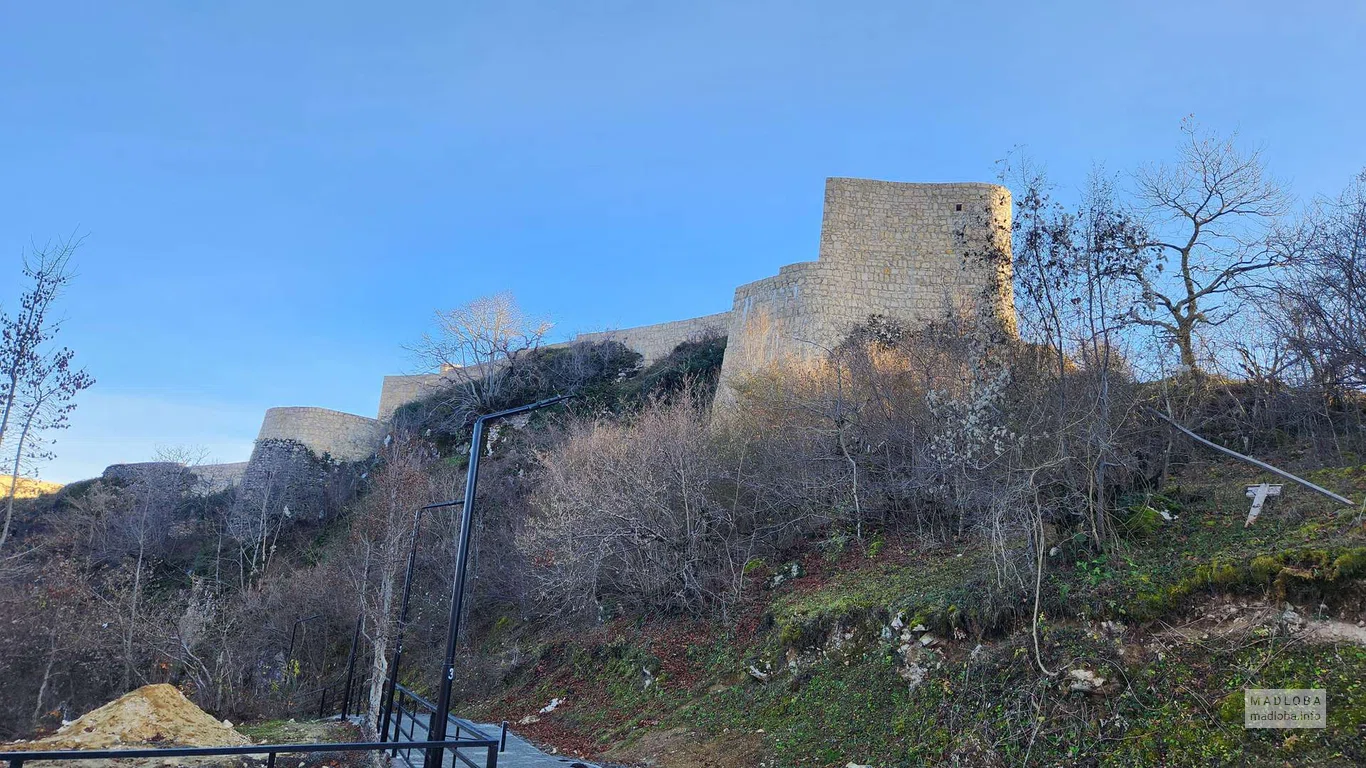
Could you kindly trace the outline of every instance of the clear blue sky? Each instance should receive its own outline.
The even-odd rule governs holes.
[[[493,1],[427,2],[44,2],[0,5],[0,301],[13,301],[20,250],[31,240],[88,232],[64,337],[100,382],[86,394],[43,477],[63,481],[94,475],[110,462],[147,460],[158,446],[201,445],[217,460],[245,460],[265,407],[309,404],[373,416],[382,375],[414,368],[401,346],[422,334],[432,310],[509,288],[528,310],[552,316],[561,335],[682,318],[728,309],[734,287],[816,254],[824,177],[838,175],[906,181],[993,180],[995,161],[1021,144],[1063,185],[1078,186],[1093,162],[1117,169],[1170,154],[1183,115],[1264,146],[1271,165],[1302,197],[1338,190],[1366,163],[1366,6],[1359,2],[898,2],[706,0],[690,2]]]

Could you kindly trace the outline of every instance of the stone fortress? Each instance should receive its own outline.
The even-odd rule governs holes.
[[[575,336],[574,342],[614,339],[642,355],[646,364],[667,355],[677,344],[713,332],[729,337],[723,361],[721,396],[728,392],[725,382],[777,362],[817,359],[838,344],[854,326],[876,313],[914,325],[967,309],[1012,331],[1015,323],[1009,259],[983,259],[982,253],[1010,254],[1011,197],[1007,188],[987,183],[903,183],[832,177],[826,183],[818,259],[782,266],[776,275],[736,287],[730,311],[666,323]],[[371,458],[385,437],[387,423],[398,408],[436,391],[449,382],[444,374],[384,376],[376,418],[311,407],[273,407],[265,413],[253,461],[269,441],[293,441],[320,455],[347,462]],[[197,468],[217,484],[249,470],[250,463]]]

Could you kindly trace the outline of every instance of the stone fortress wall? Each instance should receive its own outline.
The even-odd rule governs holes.
[[[101,479],[122,484],[129,484],[143,481],[161,483],[172,479],[192,485],[195,494],[213,494],[238,484],[246,473],[248,462],[186,465],[174,462],[155,461],[149,462],[110,465],[102,472]]]
[[[914,184],[834,177],[826,181],[821,237],[816,260],[782,266],[777,275],[740,286],[733,293],[732,310],[690,319],[611,331],[579,334],[574,341],[618,340],[643,356],[646,365],[668,354],[677,344],[712,333],[723,333],[729,337],[723,363],[720,397],[730,396],[726,382],[780,361],[818,359],[873,313],[915,324],[966,309],[1013,332],[1015,319],[1008,258],[992,261],[979,258],[983,252],[1010,253],[1011,197],[1006,187],[983,183]],[[387,424],[398,407],[431,394],[452,381],[447,373],[383,377],[377,419],[308,406],[268,409],[256,441],[286,440],[346,462],[371,458],[385,437]],[[235,466],[217,475],[241,477],[242,472]]]
[[[827,179],[818,261],[784,265],[777,275],[738,287],[735,293],[721,380],[777,362],[822,357],[842,341],[853,327],[875,313],[914,324],[944,317],[951,311],[966,310],[1013,329],[1014,313],[1008,260],[983,258],[988,253],[1009,253],[1011,198],[1007,188],[984,183],[912,184],[841,178]]]
[[[725,335],[730,325],[730,311],[695,318],[619,330],[580,334],[575,337],[575,342],[592,342],[616,340],[643,356],[643,364],[648,365],[667,355],[680,343],[714,334]]]
[[[641,355],[645,366],[665,356],[682,342],[714,334],[725,335],[729,326],[730,312],[723,312],[701,317],[618,330],[577,334],[573,341],[547,345],[546,348],[567,346],[572,343],[616,340]],[[382,383],[378,416],[379,421],[388,421],[399,407],[427,396],[452,383],[453,379],[447,374],[433,373],[426,374],[385,376]]]
[[[292,440],[301,443],[320,456],[327,455],[342,461],[356,461],[370,458],[384,435],[384,424],[377,419],[317,407],[278,407],[268,409],[257,437],[257,444],[267,440]]]

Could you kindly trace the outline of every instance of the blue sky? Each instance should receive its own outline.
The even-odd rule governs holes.
[[[433,310],[507,288],[531,311],[552,317],[560,335],[676,319],[728,309],[734,287],[816,254],[824,177],[840,175],[911,181],[994,180],[994,162],[1021,144],[1065,187],[1078,187],[1094,162],[1117,170],[1169,155],[1184,115],[1264,147],[1269,163],[1302,197],[1337,191],[1366,163],[1366,6],[1359,2],[1009,2],[593,2],[589,0],[420,2],[49,2],[0,4],[0,302],[14,300],[19,254],[29,241],[86,232],[78,282],[65,299],[65,338],[99,381],[84,397],[43,476],[64,482],[96,474],[109,462],[146,460],[161,446],[201,446],[219,461],[245,460],[265,407],[309,404],[373,416],[382,375],[413,371],[402,345],[421,335]]]

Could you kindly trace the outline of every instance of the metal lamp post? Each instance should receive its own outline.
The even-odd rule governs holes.
[[[403,651],[403,641],[409,604],[411,585],[413,579],[418,541],[418,532],[421,516],[424,511],[463,504],[464,499],[430,504],[418,508],[415,512],[412,530],[410,552],[408,557],[402,593],[401,606],[395,625],[395,649],[393,661],[389,671],[386,694],[379,731],[380,742],[387,740],[392,708],[396,692],[399,669]]]
[[[289,663],[292,659],[293,651],[299,626],[307,622],[321,617],[323,614],[316,614],[311,616],[297,620],[294,624],[291,632],[291,636],[289,646],[285,660],[287,669]]]
[[[572,397],[562,395],[525,405],[481,416],[475,420],[472,436],[452,595],[445,661],[435,711],[429,726],[429,741],[445,741],[451,699],[457,643],[460,629],[476,492],[478,470],[485,427],[489,421],[536,410],[560,403]],[[428,749],[425,765],[429,768],[441,768],[443,756],[441,746]]]

